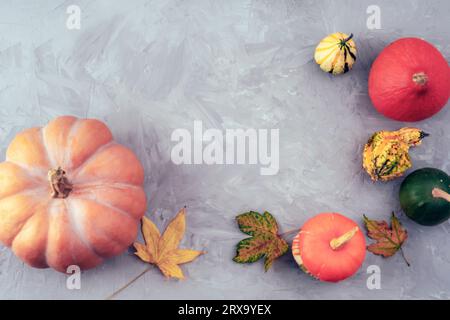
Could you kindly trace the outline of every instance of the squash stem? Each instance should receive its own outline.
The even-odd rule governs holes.
[[[67,173],[60,167],[56,168],[58,169],[53,169],[49,170],[48,174],[48,178],[52,192],[51,196],[54,198],[67,198],[70,192],[72,191],[73,187],[71,183],[70,183],[65,175]]]
[[[343,44],[344,44],[353,38],[353,33],[351,33],[347,38],[343,40]]]
[[[338,249],[343,245],[353,238],[353,236],[357,233],[358,229],[357,225],[356,227],[354,227],[354,228],[340,236],[340,237],[332,239],[330,242],[330,245],[333,250],[337,250]]]
[[[418,72],[413,75],[412,79],[414,83],[420,86],[424,86],[428,81],[428,76],[423,72]]]
[[[348,38],[343,39],[342,38],[338,44],[340,46],[340,50],[341,49],[346,46],[347,42],[351,39],[353,38],[353,34],[349,34],[351,35],[347,37]]]
[[[432,194],[434,198],[440,198],[445,200],[449,202],[450,202],[450,194],[441,189],[437,188],[435,188],[432,190]]]

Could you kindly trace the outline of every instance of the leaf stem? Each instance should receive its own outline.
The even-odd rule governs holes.
[[[107,297],[105,300],[111,300],[120,293],[131,285],[145,274],[153,267],[150,266],[138,275],[132,279],[120,288]]]
[[[407,259],[402,248],[403,247],[400,247],[400,251],[402,256],[408,267],[410,267],[410,263]]]
[[[289,230],[278,235],[278,236],[282,237],[292,233],[297,232],[301,229],[298,228],[296,229]]]

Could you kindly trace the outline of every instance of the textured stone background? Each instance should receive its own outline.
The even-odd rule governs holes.
[[[183,246],[208,250],[207,254],[183,268],[189,279],[182,281],[165,280],[155,268],[117,297],[122,299],[213,298],[303,299],[308,298],[450,298],[450,252],[448,248],[450,226],[448,222],[433,228],[422,227],[400,216],[411,236],[403,249],[413,265],[408,269],[399,255],[387,260],[368,254],[363,266],[353,278],[338,284],[321,283],[310,278],[297,268],[290,255],[283,256],[266,275],[261,264],[239,265],[232,262],[236,243],[245,236],[235,227],[234,216],[250,209],[273,212],[284,230],[295,229],[316,213],[331,210],[343,213],[360,222],[363,213],[375,218],[386,219],[392,210],[399,212],[397,194],[401,179],[388,183],[372,183],[360,168],[362,146],[374,130],[399,128],[405,124],[382,118],[372,107],[367,94],[368,71],[373,60],[385,45],[397,38],[405,36],[423,37],[438,47],[446,58],[450,58],[449,1],[439,1],[312,1],[195,1],[111,1],[3,0],[0,6],[0,155],[4,158],[6,147],[17,132],[30,126],[43,125],[53,117],[65,114],[103,119],[110,126],[117,140],[129,146],[138,154],[146,169],[146,190],[149,196],[148,214],[162,229],[181,206],[188,205],[188,227]],[[201,120],[209,128],[280,128],[280,172],[275,176],[260,176],[257,166],[176,166],[170,162],[171,134],[175,128],[192,128],[194,120]],[[0,298],[14,299],[27,298],[105,298],[147,267],[129,251],[97,268],[82,274],[82,290],[66,290],[66,276],[53,271],[32,269],[24,265],[6,248],[0,246]],[[334,77],[322,72],[312,60],[314,47],[323,36],[336,30],[355,34],[359,58],[353,70],[344,76]],[[415,168],[431,166],[450,172],[450,112],[448,106],[439,115],[416,125],[433,135],[411,152]],[[78,4],[82,11],[81,30],[69,30],[65,27],[67,6]],[[381,7],[382,30],[368,30],[366,9],[371,3]],[[368,290],[366,269],[371,263],[381,267],[382,290]]]

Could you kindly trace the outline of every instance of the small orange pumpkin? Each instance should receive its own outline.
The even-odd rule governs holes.
[[[294,258],[301,268],[310,275],[322,281],[337,282],[345,279],[353,275],[361,266],[365,257],[366,247],[365,238],[362,232],[354,221],[338,213],[329,212],[319,214],[307,221],[293,240],[292,251]]]
[[[50,267],[65,273],[69,265],[77,265],[82,269],[92,268],[100,264],[105,259],[122,253],[135,239],[139,222],[146,209],[146,198],[143,188],[144,174],[143,167],[133,152],[114,141],[111,133],[107,126],[100,121],[92,119],[80,119],[70,116],[63,116],[55,119],[42,128],[32,128],[19,133],[13,140],[7,149],[5,162],[0,163],[0,241],[12,249],[15,254],[32,267],[43,268]]]

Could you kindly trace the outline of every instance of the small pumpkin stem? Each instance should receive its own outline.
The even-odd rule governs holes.
[[[340,237],[332,239],[330,242],[330,245],[333,250],[337,250],[338,249],[343,245],[353,238],[353,237],[357,232],[359,228],[356,226],[354,228],[340,236]]]
[[[432,190],[432,194],[434,198],[441,198],[450,202],[450,194],[441,189],[437,188],[435,188]]]
[[[418,72],[413,75],[412,79],[414,83],[420,86],[424,86],[428,81],[428,76],[423,72]]]
[[[69,194],[72,190],[74,186],[70,183],[65,175],[66,173],[64,170],[59,167],[57,169],[53,169],[49,170],[48,174],[48,178],[52,192],[51,196],[54,198],[67,198]]]

